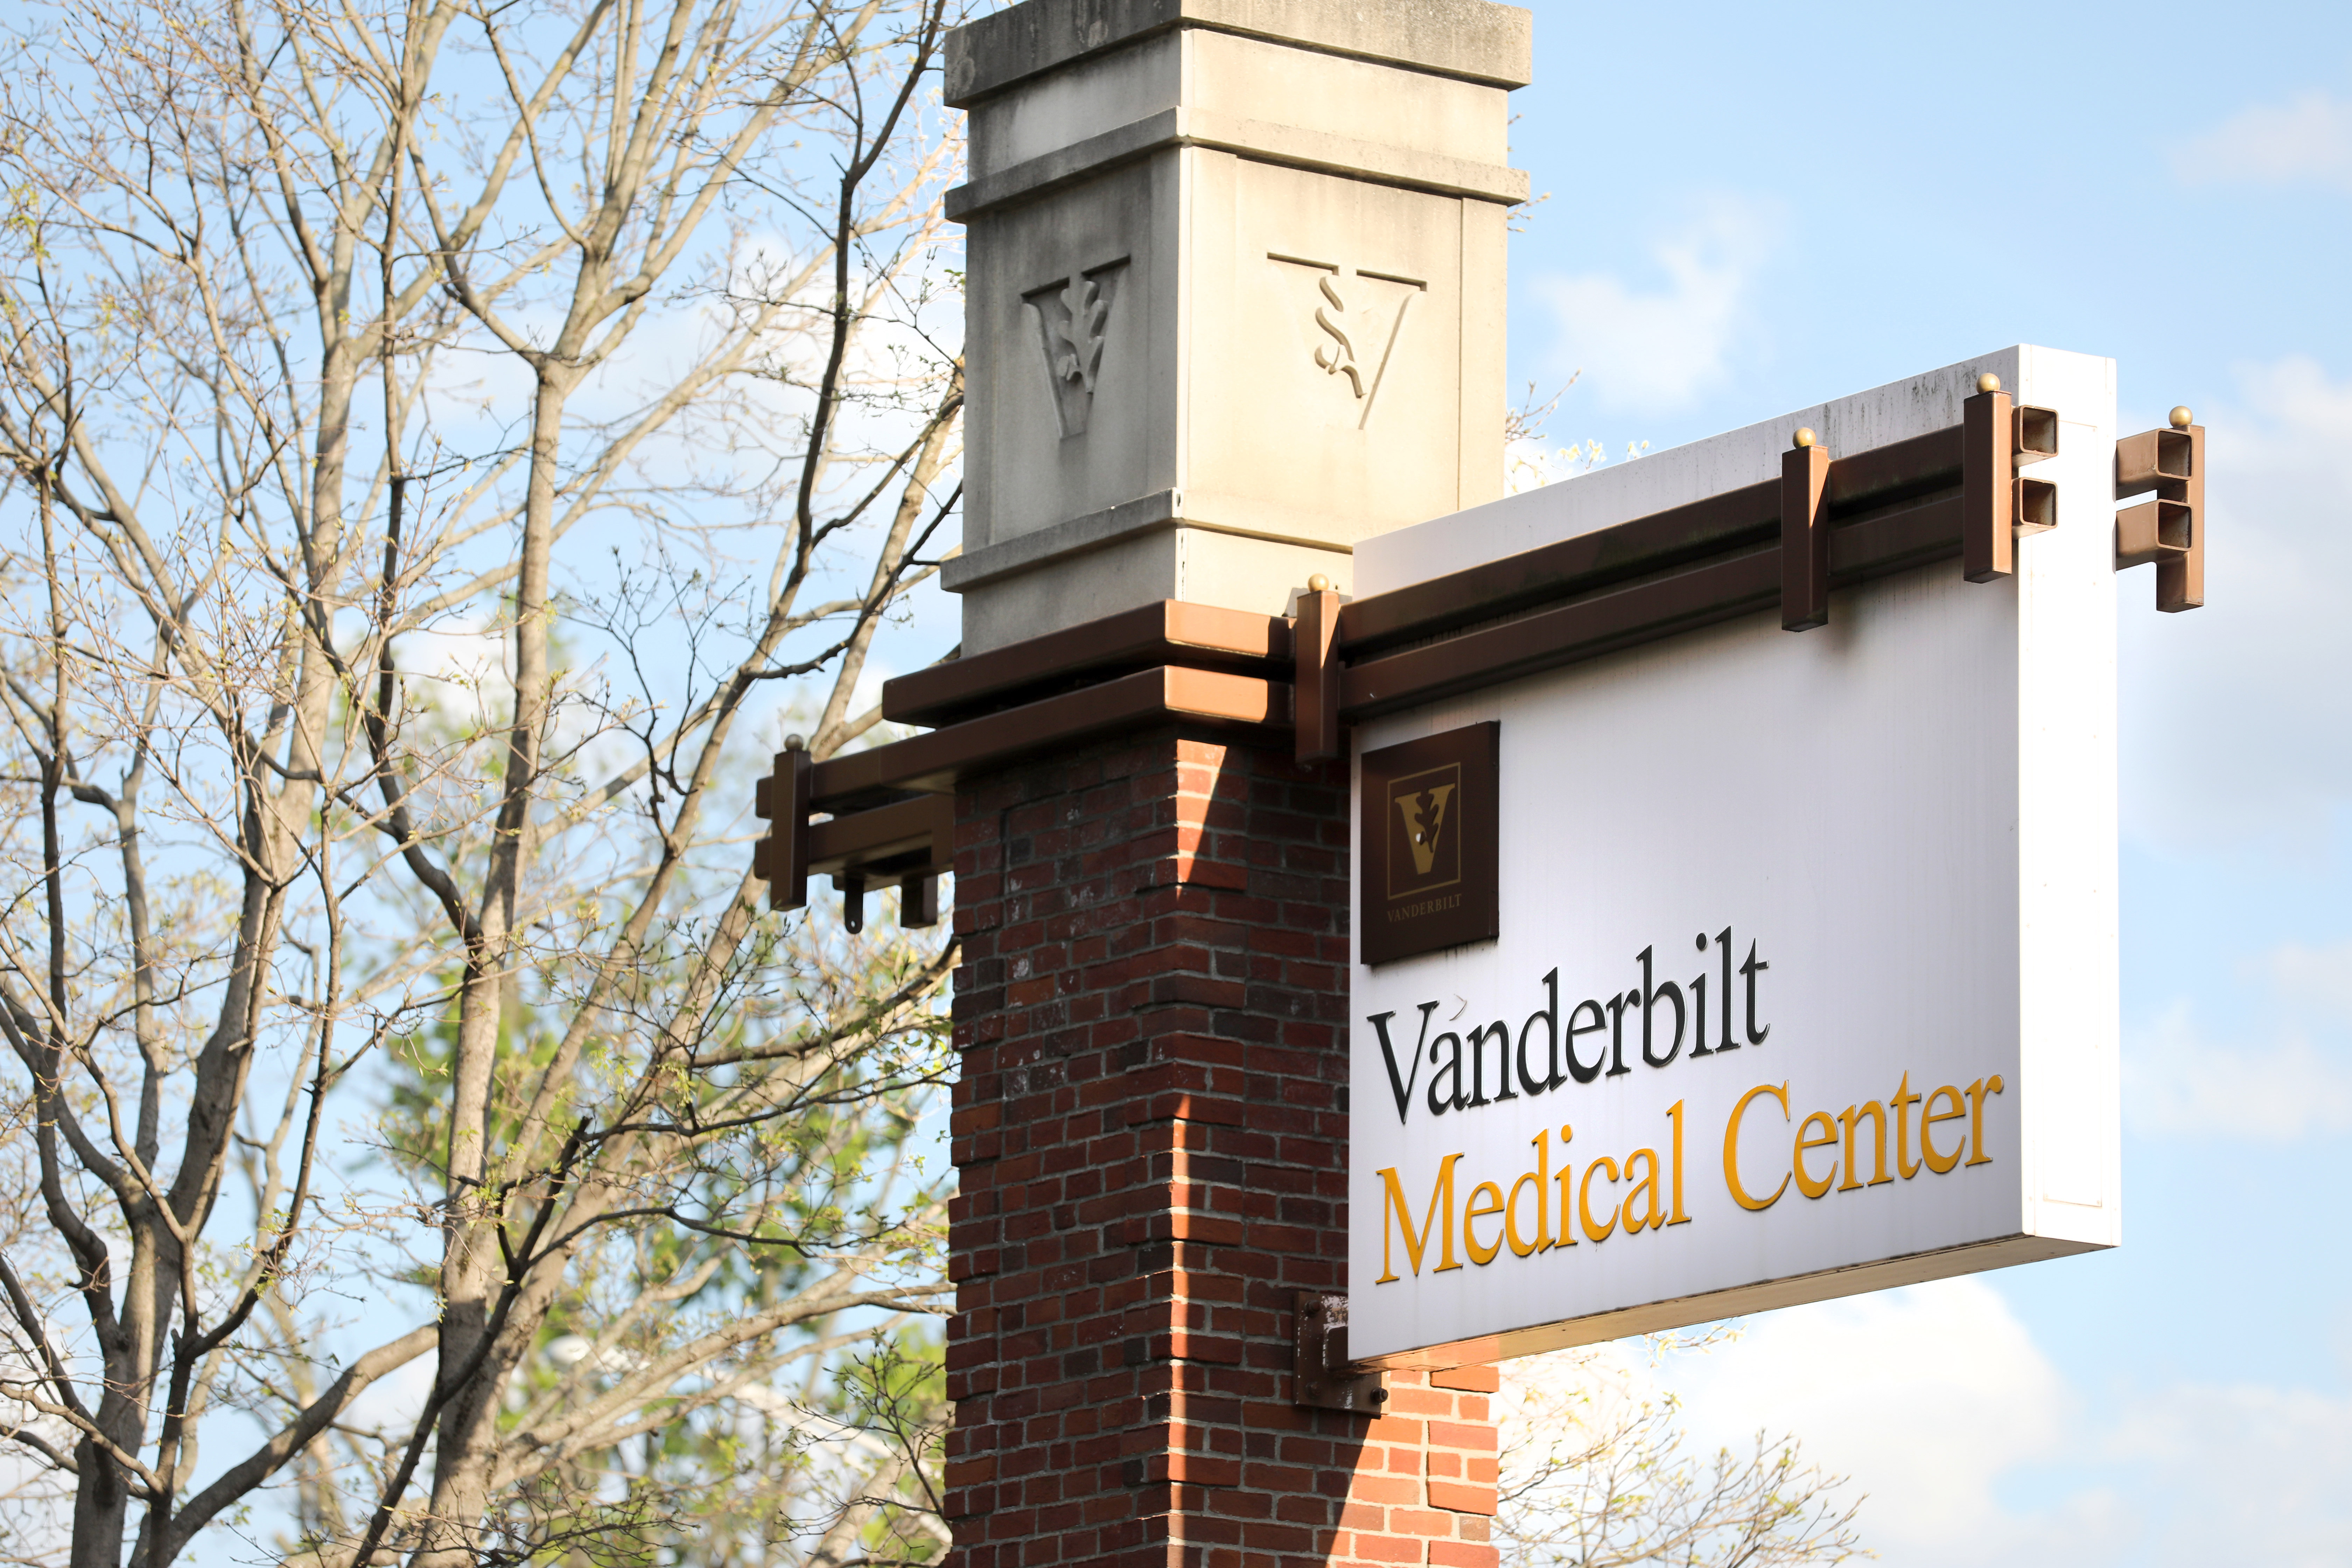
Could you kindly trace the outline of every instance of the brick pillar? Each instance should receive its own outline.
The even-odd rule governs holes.
[[[946,1471],[958,1568],[1104,1563],[1190,1568],[1353,1562],[1494,1568],[1487,1525],[1495,1506],[1494,1370],[1396,1373],[1381,1419],[1292,1405],[1292,1292],[1346,1289],[1347,791],[1344,767],[1302,768],[1280,747],[1166,726],[964,781],[958,798],[955,919],[963,945],[954,1006],[962,1066],[952,1118],[961,1192],[952,1210],[950,1271],[959,1289],[947,1357],[956,1415]]]

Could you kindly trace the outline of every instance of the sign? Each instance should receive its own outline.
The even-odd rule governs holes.
[[[1496,763],[1498,726],[1489,721],[1367,752],[1359,766],[1364,797],[1383,808],[1363,812],[1357,837],[1362,962],[1378,964],[1497,935]]]
[[[1791,430],[1810,426],[1832,453],[1859,450],[1957,426],[1977,373],[1999,371],[2021,402],[2057,411],[2059,450],[2032,471],[2056,490],[2056,528],[2019,536],[2014,576],[1968,582],[1957,556],[1837,590],[1821,628],[1792,634],[1776,608],[1390,715],[1359,730],[1358,839],[1361,922],[1351,999],[1350,1268],[1352,1353],[1392,1365],[1476,1362],[2114,1245],[2118,1241],[2113,368],[2108,361],[2023,349],[1813,409],[1359,545],[1359,593],[1373,594],[1780,473]],[[1444,889],[1469,886],[1478,798],[1468,759],[1491,755],[1498,873],[1491,914],[1442,929]],[[1446,880],[1450,825],[1466,861],[1459,883]]]

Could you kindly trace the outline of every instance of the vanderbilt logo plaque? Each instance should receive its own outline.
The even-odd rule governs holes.
[[[1497,936],[1497,723],[1488,721],[1368,752],[1361,759],[1363,806],[1360,831],[1361,958],[1370,965]]]

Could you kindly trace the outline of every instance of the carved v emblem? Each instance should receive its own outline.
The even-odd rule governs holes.
[[[1414,297],[1427,290],[1426,281],[1381,272],[1363,270],[1318,259],[1269,252],[1268,260],[1311,270],[1316,291],[1305,300],[1300,325],[1312,330],[1308,346],[1312,363],[1326,375],[1345,383],[1355,427],[1365,429],[1400,340]]]
[[[1433,870],[1439,839],[1449,825],[1449,805],[1457,786],[1449,783],[1396,797],[1395,803],[1403,816],[1417,875],[1427,876]]]
[[[1128,260],[1123,257],[1093,268],[1080,270],[1022,294],[1023,303],[1035,317],[1048,387],[1062,436],[1067,437],[1085,434],[1101,374],[1114,300]]]

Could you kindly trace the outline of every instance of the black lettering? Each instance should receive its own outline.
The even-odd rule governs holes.
[[[1517,1047],[1517,1066],[1519,1080],[1527,1094],[1532,1096],[1559,1086],[1565,1081],[1560,1072],[1559,1058],[1558,969],[1554,969],[1542,978],[1548,993],[1548,1007],[1530,1015],[1520,1031]],[[1528,1071],[1528,1048],[1534,1024],[1540,1019],[1548,1025],[1549,1053],[1546,1077],[1538,1079]]]
[[[1577,1005],[1569,1017],[1564,1049],[1567,1069],[1577,1083],[1589,1084],[1600,1075],[1606,1061],[1605,1054],[1598,1055],[1589,1066],[1580,1059],[1575,1050],[1575,1040],[1583,1034],[1599,1032],[1606,1027],[1601,1003],[1589,999]],[[1579,1024],[1589,1009],[1592,1019],[1590,1025]]]
[[[1450,1041],[1453,1047],[1449,1057],[1433,1071],[1431,1088],[1427,1092],[1427,1106],[1433,1116],[1444,1114],[1447,1110],[1463,1109],[1465,1103],[1462,1090],[1463,1064],[1462,1058],[1463,1042],[1460,1036],[1449,1031],[1431,1043],[1430,1058],[1433,1064],[1439,1062],[1439,1048]],[[1448,1095],[1441,1097],[1439,1088],[1441,1077],[1451,1077],[1453,1088]]]
[[[1623,1062],[1623,1020],[1629,1003],[1638,1000],[1638,991],[1611,997],[1607,1004],[1611,1016],[1612,1035],[1610,1076],[1618,1076],[1631,1071]]]
[[[1642,1004],[1642,1056],[1646,1064],[1657,1068],[1669,1065],[1680,1056],[1687,1020],[1683,993],[1679,985],[1670,981],[1654,983],[1653,948],[1645,947],[1636,958],[1643,970]],[[1675,1018],[1674,1040],[1663,1057],[1654,1053],[1654,1014],[1661,997],[1672,1003]]]
[[[1749,1045],[1762,1045],[1769,1031],[1769,1025],[1759,1028],[1757,1024],[1757,974],[1769,968],[1769,963],[1760,962],[1758,956],[1758,943],[1752,941],[1750,953],[1739,971],[1746,978],[1746,1034]]]
[[[1412,1089],[1417,1077],[1422,1042],[1426,1039],[1427,1023],[1439,1002],[1433,1001],[1421,1005],[1421,1034],[1412,1053],[1412,1067],[1409,1074],[1401,1080],[1396,1072],[1392,1048],[1388,1031],[1388,1021],[1395,1016],[1393,1012],[1371,1016],[1368,1020],[1375,1028],[1402,1124],[1406,1121]]]
[[[1732,1008],[1733,1005],[1731,938],[1733,929],[1727,926],[1715,938],[1721,950],[1720,1021],[1718,1050],[1728,1051],[1739,1048],[1732,1035]]]
[[[1472,1053],[1472,1094],[1469,1104],[1485,1106],[1489,1100],[1483,1089],[1485,1050],[1484,1040],[1492,1039],[1496,1046],[1498,1072],[1498,1088],[1492,1099],[1497,1101],[1518,1098],[1511,1084],[1511,1033],[1507,1024],[1499,1020],[1471,1032],[1468,1038]]]
[[[1695,1019],[1692,1056],[1696,1058],[1710,1055],[1711,1051],[1706,1042],[1707,1027],[1706,973],[1703,972],[1691,982]],[[1704,956],[1707,947],[1707,938],[1701,932],[1696,939],[1697,951]]]

